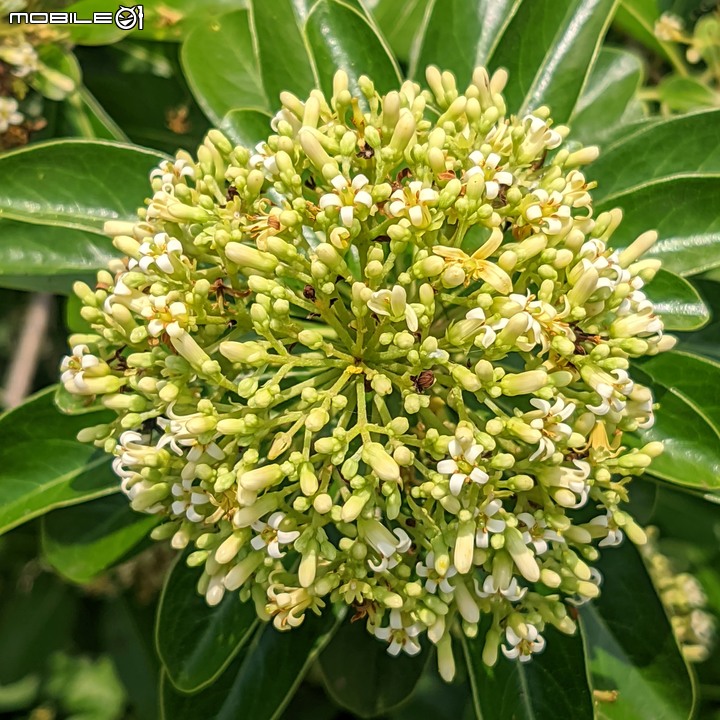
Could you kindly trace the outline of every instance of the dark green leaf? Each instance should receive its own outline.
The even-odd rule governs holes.
[[[662,79],[657,88],[658,95],[661,103],[671,111],[684,113],[703,108],[720,106],[720,94],[705,83],[696,78],[671,75]]]
[[[199,105],[214,124],[220,124],[224,115],[234,108],[271,109],[263,87],[248,18],[248,11],[241,10],[213,18],[204,18],[198,22],[183,44],[181,58],[187,81]]]
[[[67,126],[67,134],[104,140],[115,140],[121,142],[128,142],[128,138],[122,130],[112,119],[86,87],[81,87],[79,91],[68,97],[63,108],[62,119]],[[58,134],[65,134],[65,125],[61,123]]]
[[[118,495],[101,498],[77,507],[56,510],[43,518],[41,539],[44,558],[62,575],[75,583],[87,583],[103,571],[121,560],[145,538],[158,521],[156,516],[139,513],[132,510],[126,497]]]
[[[176,688],[185,693],[195,692],[214,682],[248,641],[256,627],[256,612],[252,602],[241,603],[238,593],[228,593],[217,607],[210,607],[196,590],[200,569],[188,567],[180,556],[169,573],[161,597],[157,616],[156,635],[157,649],[169,679]]]
[[[513,112],[526,113],[542,105],[549,105],[555,122],[564,122],[569,119],[595,61],[599,48],[615,7],[615,0],[533,0],[522,4],[510,23],[490,62],[491,68],[505,67],[509,73],[509,81],[505,92],[508,108]]]
[[[75,504],[116,492],[118,488],[118,481],[111,468],[108,456],[91,445],[76,442],[75,435],[79,429],[89,424],[87,419],[62,417],[53,405],[53,388],[49,388],[19,407],[0,416],[0,427],[4,440],[0,456],[0,533],[56,508]],[[100,414],[98,422],[106,417]]]
[[[687,667],[679,650],[666,615],[637,550],[627,540],[622,546],[604,551],[600,566],[604,579],[600,598],[580,608],[581,623],[594,690],[618,693],[615,700],[598,703],[598,719],[603,720],[636,720],[648,718],[654,720],[686,720],[691,717],[694,701],[693,684]]]
[[[619,206],[624,212],[624,219],[612,238],[612,245],[623,248],[648,229],[657,229],[660,239],[645,256],[662,259],[664,269],[682,276],[689,276],[720,265],[720,217],[717,212],[716,206],[720,181],[717,177],[690,177],[674,180],[656,182],[613,198],[611,202],[601,204],[596,208],[598,212]]]
[[[666,329],[672,331],[687,331],[696,330],[704,326],[710,320],[710,313],[697,291],[687,280],[667,271],[661,269],[647,288],[647,295],[654,302],[656,312],[662,316]]]
[[[164,157],[150,150],[104,141],[64,140],[32,145],[0,156],[0,175],[4,178],[0,190],[0,217],[45,225],[55,225],[100,233],[107,220],[136,220],[136,210],[150,193],[148,174]]]
[[[9,275],[13,280],[12,287],[18,287],[22,278],[26,278],[28,284],[22,289],[48,289],[46,278],[54,276],[67,291],[79,276],[106,267],[109,260],[120,255],[112,245],[110,239],[91,232],[70,229],[65,227],[37,225],[9,220],[0,220],[0,285],[6,285],[5,278]]]
[[[717,342],[720,335],[720,283],[702,278],[693,278],[693,283],[701,293],[712,315],[712,319],[710,323],[700,330],[687,335],[679,336],[680,349],[703,355],[720,361],[720,347]]]
[[[317,72],[308,53],[307,40],[298,24],[292,0],[275,0],[271,2],[250,0],[250,10],[257,39],[259,63],[264,89],[272,107],[279,107],[279,96],[282,91],[289,91],[302,98],[306,97],[312,89],[318,85]],[[278,36],[282,37],[282,52],[278,51]]]
[[[345,621],[320,657],[319,661],[328,691],[336,702],[362,718],[369,718],[383,714],[403,702],[413,691],[419,680],[430,654],[427,649],[418,656],[412,657],[405,655],[394,657],[387,654],[387,645],[369,634],[364,623]]]
[[[483,640],[463,640],[465,656],[467,662],[477,720],[555,720],[559,718],[571,718],[575,720],[593,720],[593,705],[583,653],[583,644],[579,634],[569,638],[548,626],[544,632],[547,643],[545,651],[526,664],[515,661],[510,661],[501,654],[495,667],[490,669],[482,661]]]
[[[596,202],[610,202],[617,196],[659,180],[670,180],[683,176],[720,174],[720,109],[670,119],[650,126],[611,145],[592,166],[592,178],[597,181],[598,187],[594,194]]]
[[[475,67],[486,64],[501,40],[504,32],[521,4],[522,0],[479,0],[475,3],[464,0],[431,0],[429,9],[426,13],[422,39],[412,60],[410,76],[423,81],[425,68],[430,65],[435,65],[441,69],[453,72],[457,79],[459,87],[465,87],[469,83]]]
[[[606,142],[616,134],[632,110],[631,102],[642,82],[643,74],[642,60],[632,52],[615,48],[603,47],[600,52],[570,121],[571,137],[587,144],[596,144]]]
[[[329,610],[319,617],[309,613],[302,625],[287,632],[278,632],[272,625],[264,627],[250,646],[246,646],[239,657],[212,686],[190,697],[178,695],[164,674],[161,685],[162,703],[162,717],[166,720],[196,720],[201,717],[216,720],[237,720],[240,708],[243,717],[255,720],[277,720],[315,658],[332,636],[338,625],[338,618]]]
[[[0,633],[3,651],[0,655],[0,686],[6,686],[21,680],[29,675],[37,677],[42,674],[50,654],[67,646],[70,641],[77,608],[71,589],[57,578],[47,573],[41,573],[35,577],[29,576],[23,584],[15,578],[13,584],[6,587],[5,596],[0,604]]]
[[[319,0],[313,6],[306,21],[305,30],[318,72],[321,88],[329,98],[332,94],[332,80],[336,69],[343,69],[350,77],[350,90],[353,95],[358,95],[357,80],[363,74],[371,78],[377,90],[382,94],[398,87],[401,81],[400,73],[395,61],[365,14],[337,0]]]
[[[665,451],[660,457],[654,459],[649,471],[654,475],[670,482],[696,489],[711,490],[720,488],[720,436],[717,429],[698,405],[684,392],[686,373],[679,369],[677,377],[667,384],[659,380],[652,382],[655,400],[659,404],[653,427],[642,431],[636,436],[627,438],[633,444],[660,441],[664,443]],[[647,384],[652,380],[652,375],[645,375],[644,366],[634,371],[638,380]]]
[[[271,131],[269,114],[254,110],[239,109],[228,112],[219,128],[235,143],[253,149],[257,143],[267,138]]]

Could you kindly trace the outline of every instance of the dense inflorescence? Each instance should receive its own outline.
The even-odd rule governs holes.
[[[72,79],[52,66],[58,63],[64,70],[72,68],[72,61],[68,59],[63,63],[64,50],[59,33],[50,26],[8,23],[10,13],[27,10],[26,0],[0,0],[0,149],[7,149],[27,144],[31,133],[41,130],[46,124],[43,114],[43,96],[53,100],[62,100],[76,87]]]
[[[622,508],[631,476],[641,473],[663,448],[656,442],[628,449],[622,436],[653,424],[652,393],[628,376],[629,360],[672,346],[642,289],[660,263],[639,258],[657,237],[648,232],[620,253],[607,245],[622,216],[617,209],[594,217],[589,184],[579,168],[597,157],[597,148],[564,147],[567,128],[553,126],[546,107],[522,117],[508,116],[502,94],[506,74],[477,69],[465,94],[459,94],[452,75],[428,69],[429,92],[409,81],[381,98],[367,77],[351,90],[345,73],[337,72],[332,99],[314,90],[306,102],[284,93],[272,135],[253,150],[234,145],[219,131],[210,131],[195,159],[183,152],[151,173],[153,195],[135,223],[108,222],[107,230],[126,259],[99,273],[97,287],[75,286],[93,333],[71,337],[72,354],[63,361],[63,387],[82,402],[98,402],[118,413],[116,421],[80,433],[115,455],[114,466],[133,508],[166,517],[154,534],[190,551],[188,564],[200,567],[198,588],[214,606],[230,591],[254,600],[260,616],[288,629],[329,603],[350,606],[392,653],[420,651],[425,636],[438,647],[442,676],[452,677],[451,631],[475,637],[483,617],[484,661],[494,663],[499,651],[525,661],[545,644],[541,633],[548,623],[569,634],[576,628],[566,606],[599,594],[598,549],[629,538],[642,543],[645,534]]]

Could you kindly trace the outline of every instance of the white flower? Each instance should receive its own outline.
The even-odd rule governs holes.
[[[341,175],[336,176],[330,181],[336,191],[335,193],[326,193],[321,196],[318,204],[321,210],[331,207],[338,207],[341,221],[345,227],[351,226],[357,206],[362,206],[370,210],[374,207],[371,194],[365,189],[369,184],[368,178],[361,173],[353,178],[349,186],[347,179]]]
[[[139,250],[141,257],[137,264],[145,273],[153,263],[163,272],[170,274],[174,272],[174,268],[170,257],[171,255],[182,256],[183,247],[181,242],[175,238],[171,238],[167,233],[162,232],[156,234],[151,241],[145,241],[140,245]]]
[[[280,546],[290,544],[299,538],[300,532],[295,530],[293,531],[285,531],[278,529],[285,518],[285,514],[278,511],[270,515],[267,522],[259,520],[251,524],[252,529],[256,531],[259,535],[254,536],[251,541],[251,545],[256,551],[266,547],[269,556],[276,559],[283,557],[286,553],[281,551]]]
[[[557,235],[567,226],[571,218],[571,207],[563,203],[563,196],[555,190],[550,193],[541,188],[533,190],[532,195],[537,200],[525,209],[525,215],[531,226],[548,235]]]
[[[516,602],[522,599],[527,592],[527,587],[522,587],[518,585],[517,578],[513,576],[506,588],[499,588],[496,584],[496,578],[492,575],[488,575],[483,582],[483,588],[481,591],[478,585],[477,580],[475,580],[475,590],[477,595],[482,598],[488,598],[496,596],[500,596],[512,602]]]
[[[596,517],[590,520],[590,524],[598,526],[602,528],[607,528],[607,535],[599,542],[599,546],[606,546],[610,547],[620,545],[623,539],[624,534],[614,521],[611,511],[608,510],[606,515]]]
[[[475,539],[475,545],[479,548],[485,549],[489,547],[489,543],[490,533],[496,533],[501,532],[505,529],[506,523],[503,519],[495,516],[500,512],[503,503],[498,499],[493,499],[485,505],[483,509],[478,511],[478,515],[476,519],[477,525],[477,529]]]
[[[485,181],[485,196],[490,200],[497,198],[500,190],[500,185],[510,186],[514,183],[514,178],[511,172],[497,169],[501,159],[498,154],[493,152],[488,154],[487,157],[479,150],[474,150],[467,158],[474,164],[465,173],[466,180],[477,174],[483,174]]]
[[[411,656],[418,654],[421,650],[421,646],[416,637],[426,628],[420,623],[405,624],[405,618],[400,610],[390,610],[389,626],[385,627],[374,627],[373,634],[379,639],[389,642],[388,653],[396,657],[402,651]]]
[[[263,140],[255,146],[255,153],[250,158],[248,163],[251,167],[256,168],[262,164],[266,177],[272,177],[278,174],[278,169],[275,155]]]
[[[0,97],[0,133],[5,133],[11,125],[18,125],[22,123],[24,119],[24,117],[22,113],[18,111],[18,102],[13,98]]]
[[[30,74],[36,72],[39,68],[38,58],[37,53],[32,45],[27,42],[23,41],[15,45],[5,44],[0,49],[0,59],[13,66],[13,74],[18,77],[25,77]]]
[[[517,519],[526,525],[526,529],[522,533],[523,542],[533,545],[537,555],[543,555],[548,549],[548,541],[564,543],[564,539],[555,531],[547,527],[547,523],[543,518],[537,519],[529,513],[524,512],[517,514]]]
[[[392,290],[384,289],[373,292],[367,303],[368,308],[377,315],[388,316],[394,322],[396,322],[404,320],[411,332],[417,332],[419,325],[416,311],[411,305],[407,303],[407,295],[405,289],[399,285],[395,285]]]
[[[451,564],[443,575],[435,569],[435,557],[434,552],[430,551],[427,555],[424,562],[418,562],[416,565],[416,572],[419,577],[426,578],[425,585],[425,589],[429,592],[435,594],[438,588],[443,592],[449,594],[453,592],[454,588],[447,580],[456,575],[458,570]]]
[[[586,405],[587,409],[600,416],[607,414],[611,409],[616,412],[622,412],[625,406],[625,399],[617,396],[628,396],[633,390],[633,382],[626,370],[622,369],[615,369],[609,374],[602,372],[590,376],[590,384],[602,400],[598,405]]]
[[[367,560],[368,565],[374,572],[381,573],[398,565],[398,561],[395,557],[396,553],[406,553],[410,548],[413,542],[403,528],[395,528],[392,532],[376,519],[360,519],[357,524],[365,541],[380,557],[380,562],[376,563],[371,559]]]
[[[505,630],[506,640],[510,647],[501,644],[502,653],[507,657],[511,659],[519,658],[520,662],[526,662],[530,660],[533,654],[541,652],[545,646],[545,640],[539,633],[537,629],[534,625],[527,623],[525,636],[521,637],[514,631],[512,627],[508,626]]]
[[[452,494],[456,496],[460,493],[465,483],[470,481],[481,485],[487,482],[489,478],[488,474],[477,465],[476,461],[484,451],[483,446],[473,442],[462,441],[454,437],[450,442],[448,448],[451,458],[440,461],[437,466],[437,471],[444,475],[450,475],[449,487]]]
[[[427,227],[432,219],[428,208],[437,204],[439,193],[431,187],[424,187],[422,181],[412,181],[408,185],[393,192],[391,196],[388,208],[391,215],[395,217],[407,217],[413,226],[419,228]]]
[[[147,326],[148,334],[152,337],[158,337],[167,332],[171,333],[177,329],[184,327],[187,323],[188,319],[188,311],[187,307],[183,302],[177,301],[169,302],[165,295],[150,298],[150,305],[146,306],[141,312],[142,316],[149,320]]]
[[[526,152],[532,156],[536,156],[547,150],[553,149],[559,146],[562,142],[562,136],[556,131],[551,129],[546,121],[534,115],[529,114],[522,120],[526,130],[526,137],[523,143],[523,147]]]
[[[157,168],[153,169],[150,174],[150,179],[160,178],[164,185],[173,185],[178,179],[188,177],[186,178],[195,179],[195,170],[192,164],[188,161],[184,159],[179,159],[174,161],[162,161]]]
[[[534,428],[540,430],[543,434],[536,451],[529,457],[529,461],[549,459],[555,451],[555,442],[567,440],[572,435],[572,428],[564,422],[573,412],[575,408],[575,403],[567,403],[562,397],[558,397],[552,406],[548,401],[537,398],[531,398],[530,403],[537,408],[540,414],[533,412],[527,414],[531,419],[530,425]]]

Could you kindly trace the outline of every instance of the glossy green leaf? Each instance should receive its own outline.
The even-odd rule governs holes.
[[[671,180],[680,176],[720,174],[720,109],[670,119],[649,126],[609,146],[592,166],[591,176],[599,184],[594,193],[596,202],[611,202],[615,197],[660,180]]]
[[[543,633],[547,643],[545,650],[530,662],[522,663],[506,659],[501,652],[495,667],[489,668],[482,661],[483,640],[462,639],[477,720],[555,720],[559,718],[572,718],[576,720],[593,720],[593,705],[583,653],[583,645],[579,634],[571,637],[562,634],[549,626]]]
[[[428,7],[431,3],[430,0],[404,0],[400,3],[396,0],[372,0],[367,5],[386,39],[393,53],[401,62],[408,63],[413,45],[420,40],[418,36]]]
[[[683,394],[687,399],[696,405],[704,417],[720,432],[720,363],[684,351],[674,350],[648,358],[642,365],[642,370],[656,382],[668,387],[673,387]]]
[[[252,644],[243,648],[242,653],[214,684],[201,692],[189,697],[178,694],[164,675],[161,683],[162,715],[163,720],[196,720],[201,717],[216,720],[237,720],[239,711],[245,717],[254,720],[274,720],[278,718],[301,682],[310,665],[332,636],[338,625],[338,619],[330,610],[319,617],[309,613],[300,627],[281,633],[271,625],[265,627],[256,637]]]
[[[647,295],[655,303],[655,311],[662,316],[666,330],[675,331],[687,331],[696,330],[704,326],[710,319],[710,312],[695,288],[686,280],[677,275],[661,269],[646,289]]]
[[[199,105],[214,124],[220,124],[224,115],[234,108],[245,108],[269,110],[270,106],[263,86],[249,23],[249,15],[245,9],[217,17],[203,18],[185,40],[181,52],[181,60],[187,81]]]
[[[136,220],[136,210],[150,193],[148,174],[164,157],[158,153],[141,148],[103,141],[66,140],[35,144],[0,156],[0,176],[4,177],[0,190],[0,217],[45,225],[55,225],[100,233],[107,220]]]
[[[690,276],[720,265],[720,218],[716,207],[720,179],[716,176],[703,177],[691,177],[652,183],[624,194],[614,196],[612,201],[599,204],[596,209],[597,213],[619,206],[624,212],[623,220],[611,239],[613,246],[624,247],[648,229],[657,229],[660,239],[645,256],[662,259],[664,269],[682,276]]]
[[[423,82],[425,69],[428,65],[435,65],[441,69],[453,72],[457,79],[459,87],[463,88],[469,83],[475,66],[485,65],[502,39],[503,34],[523,0],[479,0],[475,3],[464,0],[430,0],[429,7],[426,12],[422,37],[412,58],[410,76]]]
[[[362,718],[376,717],[394,708],[410,696],[419,680],[430,654],[427,648],[420,655],[412,657],[402,654],[396,657],[388,655],[387,646],[368,633],[364,623],[346,621],[339,629],[320,657],[319,662],[328,692],[337,703]]]
[[[615,0],[533,0],[522,4],[510,23],[490,62],[490,68],[505,67],[510,74],[505,93],[508,109],[523,114],[543,105],[550,105],[554,122],[564,122],[569,119],[590,73],[615,6]]]
[[[373,80],[376,90],[382,94],[398,87],[401,82],[401,75],[394,59],[367,16],[359,10],[337,0],[319,0],[312,7],[305,24],[305,31],[318,73],[320,86],[328,98],[332,95],[332,80],[337,69],[343,69],[349,76],[351,94],[359,95],[357,80],[360,75],[367,75]]]
[[[699,354],[720,361],[720,346],[717,341],[720,336],[720,283],[701,277],[693,278],[693,283],[700,292],[710,310],[712,317],[711,322],[700,330],[687,335],[679,335],[679,349],[695,354]],[[720,272],[716,269],[713,273]]]
[[[270,2],[263,0],[250,0],[250,10],[254,29],[256,34],[261,76],[266,94],[272,107],[280,107],[279,96],[282,91],[289,91],[301,98],[305,98],[313,88],[318,85],[317,72],[310,56],[306,38],[298,22],[292,0],[274,0]],[[278,52],[278,37],[282,37],[282,52]]]
[[[0,431],[4,439],[0,457],[0,534],[56,508],[75,504],[116,492],[119,486],[106,454],[90,445],[77,442],[75,436],[79,429],[88,425],[88,418],[62,417],[53,404],[54,388],[49,388],[19,407],[0,416]],[[105,414],[98,417],[98,423],[105,419]]]
[[[598,720],[636,720],[648,718],[655,720],[687,720],[691,717],[694,701],[692,679],[678,647],[666,615],[637,550],[626,540],[621,547],[604,550],[600,566],[604,579],[601,595],[598,599],[582,607],[580,611],[581,624],[593,686],[598,691],[617,692],[616,700],[597,703]]]
[[[64,26],[63,30],[68,33],[74,45],[104,45],[117,42],[128,36],[128,31],[121,29],[114,22],[107,24],[72,24]],[[119,3],[112,0],[79,0],[64,8],[69,12],[75,12],[78,18],[85,19],[92,18],[94,12],[117,12]]]
[[[672,75],[663,78],[658,85],[657,90],[660,102],[672,111],[684,113],[703,108],[720,106],[720,94],[695,77],[687,77]]]
[[[81,506],[56,510],[44,517],[42,523],[41,541],[44,558],[64,577],[75,583],[87,583],[103,571],[120,561],[145,538],[158,521],[158,517],[132,511],[124,494],[96,499]]]
[[[602,144],[618,132],[620,126],[625,124],[630,104],[642,82],[643,74],[642,60],[635,54],[626,50],[604,47],[600,52],[581,96],[570,119],[571,137],[587,144]]]
[[[197,591],[196,587],[201,573],[200,569],[187,567],[183,557],[179,557],[168,576],[160,599],[156,628],[156,644],[158,652],[170,682],[182,692],[189,693],[198,691],[216,680],[251,637],[257,626],[255,608],[252,602],[241,603],[238,593],[227,593],[223,600],[218,606],[210,607]]]
[[[79,275],[105,267],[110,259],[119,255],[112,245],[110,239],[93,233],[55,226],[45,226],[8,220],[0,220],[0,286],[5,285],[5,277],[12,278],[12,287],[18,287],[22,278],[27,278],[27,283],[23,289],[32,289],[42,288],[46,278],[53,276],[64,278],[62,284],[68,290]]]
[[[254,110],[238,109],[229,112],[222,121],[220,128],[234,143],[253,149],[257,143],[267,138],[271,132],[270,123],[271,118],[269,114]]]
[[[636,379],[645,384],[652,382],[655,402],[659,404],[653,426],[627,438],[628,442],[637,445],[652,441],[662,441],[665,447],[663,454],[653,460],[649,472],[662,479],[684,486],[701,490],[717,490],[720,486],[720,435],[717,428],[702,409],[686,391],[685,382],[688,375],[681,370],[682,363],[678,362],[677,377],[670,382],[652,381],[652,375],[645,373],[644,366],[635,369]],[[709,382],[707,373],[705,379]]]

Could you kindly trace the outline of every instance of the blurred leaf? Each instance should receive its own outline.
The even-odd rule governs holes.
[[[118,495],[101,498],[77,507],[56,510],[43,518],[41,536],[43,556],[61,575],[73,582],[86,583],[114,564],[120,561],[147,536],[150,531],[158,522],[159,517],[136,512],[131,509],[125,496]]]
[[[664,269],[682,276],[689,276],[720,265],[720,217],[716,210],[719,184],[718,177],[688,177],[671,180],[662,180],[644,185],[638,189],[624,194],[615,195],[611,201],[596,205],[597,213],[619,206],[624,212],[623,221],[610,239],[614,247],[625,247],[646,230],[653,228],[659,232],[659,240],[644,256],[662,259]]]
[[[279,632],[271,625],[266,626],[256,637],[252,644],[243,648],[241,655],[211,687],[189,697],[176,694],[164,673],[161,680],[162,712],[163,720],[196,720],[201,717],[216,720],[236,720],[241,707],[243,717],[255,720],[274,720],[278,718],[301,682],[310,665],[332,636],[340,620],[329,610],[319,617],[309,612],[302,625],[287,632]]]
[[[597,706],[598,720],[637,720],[642,717],[657,720],[686,720],[691,717],[694,703],[694,687],[688,668],[680,652],[663,608],[637,551],[631,543],[626,541],[621,547],[606,550],[599,565],[604,578],[601,596],[580,609],[581,626],[594,690],[618,693],[615,701],[599,702]]]
[[[137,220],[136,210],[151,192],[147,174],[164,158],[159,153],[119,143],[70,139],[36,144],[0,156],[0,171],[3,181],[0,191],[0,217],[44,225],[54,225],[101,233],[104,223],[109,220]]]
[[[521,115],[543,105],[549,105],[555,122],[564,122],[569,119],[593,66],[616,4],[614,0],[526,0],[513,17],[491,59],[490,65],[492,69],[503,67],[510,73],[505,93],[508,109]]]
[[[46,279],[55,275],[66,292],[79,275],[106,267],[109,259],[120,256],[108,238],[97,234],[63,227],[38,225],[10,220],[0,220],[0,286],[8,286],[5,281],[7,275],[11,278],[10,287],[32,290],[49,290]]]
[[[337,0],[318,0],[312,7],[306,21],[305,31],[319,75],[320,87],[329,98],[332,94],[332,82],[336,69],[342,69],[348,74],[351,95],[360,96],[356,80],[363,74],[371,78],[377,91],[382,94],[398,87],[401,82],[400,72],[384,41],[379,37],[371,21],[365,13]]]
[[[477,720],[555,720],[559,718],[571,718],[575,720],[593,720],[593,703],[583,653],[583,643],[578,633],[572,637],[561,634],[549,625],[543,632],[547,642],[546,649],[529,663],[523,663],[507,660],[501,653],[495,666],[491,669],[482,661],[483,641],[481,632],[476,640],[463,638],[465,657],[468,667]]]
[[[101,626],[104,645],[112,657],[120,677],[128,694],[128,700],[133,712],[132,717],[136,720],[157,720],[159,713],[158,681],[159,663],[152,640],[154,605],[143,606],[127,597],[129,593],[104,602],[101,609]]]
[[[109,24],[70,24],[61,27],[68,34],[73,45],[105,45],[117,42],[127,37],[128,33],[120,28],[114,22]],[[94,12],[110,12],[114,15],[118,10],[119,2],[112,0],[79,0],[63,9],[69,12],[75,12],[79,18],[84,19],[92,18]]]
[[[108,456],[91,445],[77,442],[75,438],[77,431],[88,424],[87,418],[62,417],[53,405],[54,388],[51,387],[27,401],[24,405],[0,415],[0,432],[5,440],[0,453],[0,533],[56,508],[75,504],[118,491],[118,481],[111,468]],[[98,421],[106,417],[100,414]]]
[[[31,76],[29,84],[47,99],[59,101],[63,100],[71,93],[76,91],[81,83],[81,71],[78,63],[73,54],[56,42],[39,46],[37,52],[40,63],[38,72]]]
[[[156,628],[156,646],[168,678],[176,688],[185,693],[195,692],[213,683],[221,674],[251,637],[257,626],[255,606],[252,602],[241,602],[238,593],[228,593],[217,607],[210,607],[196,589],[202,571],[197,568],[189,568],[181,555],[175,563],[166,580],[159,603]]]
[[[396,658],[387,654],[387,645],[369,634],[363,622],[352,623],[348,620],[342,624],[320,657],[319,662],[328,691],[333,699],[341,706],[362,718],[376,717],[392,709],[408,698],[416,686],[431,653],[427,648],[420,655],[413,657],[402,654]]]
[[[647,288],[647,295],[655,305],[655,312],[661,315],[666,329],[672,331],[689,331],[701,328],[710,320],[710,312],[695,288],[686,280],[672,273],[661,269]]]
[[[673,180],[681,177],[715,175],[720,174],[720,110],[713,110],[669,119],[649,126],[609,146],[592,166],[592,177],[599,183],[594,195],[596,202],[608,203],[618,196],[659,180]]]
[[[131,71],[125,66],[126,57],[121,51],[123,44],[116,47],[86,49],[79,54],[85,68],[85,82],[106,111],[130,138],[133,142],[173,154],[180,148],[195,152],[210,124],[195,101],[182,75],[179,63],[172,62],[169,75],[161,76],[141,68]],[[126,88],[130,84],[133,89],[133,102],[127,102]]]
[[[59,706],[66,716],[74,720],[121,720],[125,705],[125,691],[119,680],[110,657],[104,656],[94,659],[86,657],[73,657],[63,652],[57,654],[50,659],[49,676],[44,690]]]
[[[77,611],[77,606],[71,590],[57,578],[44,572],[35,576],[31,572],[23,578],[4,578],[8,584],[3,587],[3,597],[0,603],[0,633],[3,651],[0,655],[0,686],[7,686],[30,676],[42,677],[49,655],[69,644]]]
[[[58,134],[79,135],[86,138],[93,138],[123,142],[128,142],[128,138],[123,131],[112,119],[105,110],[87,88],[83,86],[78,92],[69,96],[63,106],[62,119]]]
[[[703,108],[720,106],[720,95],[705,83],[696,78],[671,75],[663,78],[659,83],[657,87],[660,102],[668,107],[671,111],[684,113]]]
[[[676,47],[673,43],[659,41],[654,34],[654,26],[661,13],[658,4],[658,0],[622,0],[613,19],[614,24],[644,45],[647,48],[658,55],[671,61],[675,68],[684,70],[685,66]]]
[[[630,104],[642,82],[643,74],[643,65],[639,57],[631,52],[616,48],[602,47],[582,94],[579,99],[570,122],[572,132],[571,137],[587,144],[596,144],[606,141],[617,133]]]
[[[256,144],[267,138],[271,131],[270,126],[271,115],[255,110],[237,109],[229,112],[222,121],[220,128],[234,143],[242,145],[248,148],[254,148]]]
[[[266,110],[270,108],[262,83],[257,59],[254,50],[254,42],[249,25],[247,11],[241,10],[213,18],[203,18],[189,34],[182,47],[181,58],[187,81],[197,101],[207,116],[214,124],[219,125],[227,112],[235,108]]]
[[[396,0],[374,0],[368,3],[368,7],[386,39],[394,55],[405,64],[409,61],[412,47],[419,39],[419,33],[426,12],[432,0],[404,0],[400,2]]]
[[[654,398],[659,405],[654,424],[651,428],[640,431],[636,436],[627,438],[632,445],[639,445],[652,441],[664,442],[665,450],[661,456],[654,459],[650,469],[651,474],[668,481],[692,488],[710,490],[720,488],[720,435],[717,428],[699,405],[692,401],[691,394],[686,394],[688,387],[692,393],[692,385],[688,382],[693,367],[681,357],[677,357],[677,368],[672,381],[666,383],[659,379],[653,382]],[[636,379],[646,384],[652,379],[652,365],[645,374],[645,364],[635,369]]]
[[[433,65],[454,73],[461,89],[469,83],[475,67],[486,64],[500,42],[504,33],[523,0],[479,0],[473,3],[462,0],[430,0],[417,49],[413,54],[409,76],[423,82],[426,66]]]

